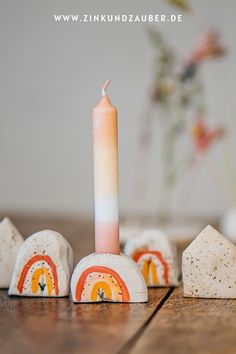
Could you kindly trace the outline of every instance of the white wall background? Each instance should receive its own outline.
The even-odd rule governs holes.
[[[151,76],[152,49],[143,24],[80,23],[60,24],[54,22],[53,13],[178,13],[178,11],[170,8],[161,0],[114,1],[110,0],[93,1],[89,0],[59,0],[23,1],[1,0],[0,5],[0,98],[0,210],[32,212],[46,212],[72,214],[91,214],[93,209],[92,148],[91,111],[99,98],[101,85],[105,79],[110,78],[112,82],[110,93],[112,101],[119,109],[120,157],[120,211],[134,214],[137,210],[131,193],[135,172],[134,165],[138,128],[138,120],[144,104]],[[161,29],[183,56],[193,46],[193,42],[204,29],[217,28],[222,34],[222,38],[230,54],[224,59],[205,65],[204,76],[206,82],[209,117],[219,122],[223,122],[231,129],[227,140],[234,150],[236,110],[236,60],[235,22],[236,4],[235,0],[210,0],[190,2],[194,9],[194,16],[183,15],[183,22],[178,24],[168,23],[159,25]],[[178,212],[193,214],[217,214],[222,212],[227,205],[227,201],[209,175],[204,165],[197,177],[191,202],[181,206],[175,205]],[[158,192],[156,187],[158,174],[154,153],[151,164],[150,183],[147,198],[143,201],[142,212],[155,214],[158,204]],[[220,147],[211,155],[216,164],[219,163]]]

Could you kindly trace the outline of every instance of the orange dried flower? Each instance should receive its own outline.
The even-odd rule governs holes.
[[[213,31],[209,31],[204,34],[200,39],[198,43],[195,48],[190,55],[189,62],[198,63],[206,59],[210,58],[214,58],[224,56],[226,52],[225,48],[221,45],[220,40],[219,34],[217,32]]]
[[[202,152],[204,151],[211,146],[213,142],[214,142],[223,136],[225,132],[225,130],[223,127],[219,127],[212,129],[209,128],[204,120],[202,116],[201,115],[193,125],[191,131],[197,152]]]

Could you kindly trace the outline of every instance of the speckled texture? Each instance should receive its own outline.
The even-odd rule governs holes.
[[[220,298],[236,298],[236,246],[211,226],[207,226],[184,251],[182,261],[183,285],[184,297]]]
[[[73,266],[73,252],[70,245],[61,234],[51,230],[44,230],[34,234],[25,240],[18,252],[10,287],[9,290],[9,295],[51,297],[69,296],[69,284]],[[24,277],[24,269],[28,269]],[[28,262],[32,262],[27,267]]]
[[[93,253],[82,259],[77,265],[73,273],[71,281],[71,291],[73,302],[99,302],[105,301],[116,302],[123,302],[116,297],[115,297],[113,291],[113,297],[109,299],[104,299],[98,297],[95,301],[91,301],[91,296],[85,296],[79,301],[76,298],[76,288],[79,280],[81,280],[81,276],[83,272],[92,267],[104,267],[110,269],[116,273],[122,280],[125,284],[128,290],[130,297],[129,302],[146,302],[148,299],[147,287],[141,273],[138,268],[135,262],[125,255],[103,254],[97,254]],[[90,288],[96,284],[88,284],[88,282],[85,282],[84,290],[92,289]],[[103,273],[100,274],[95,270],[91,273],[93,278],[93,274],[97,273],[99,277],[103,278]],[[99,281],[95,277],[92,281]]]
[[[133,258],[137,252],[145,252],[139,259],[137,263],[141,271],[144,266],[144,262],[148,261],[152,261],[155,266],[157,275],[156,284],[152,278],[151,270],[150,267],[148,273],[145,277],[148,287],[178,286],[179,267],[178,267],[176,247],[174,245],[161,230],[156,229],[142,230],[129,240],[126,243],[124,249],[124,253]],[[159,252],[161,255],[168,269],[168,275],[165,280],[164,273],[164,269],[163,265],[155,254],[150,253],[152,252]]]
[[[9,218],[5,217],[0,224],[0,288],[7,288],[9,287],[15,262],[17,253],[20,247],[23,242],[23,238],[10,220]]]

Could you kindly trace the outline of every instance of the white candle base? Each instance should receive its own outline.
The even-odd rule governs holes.
[[[94,253],[82,259],[77,265],[73,273],[71,281],[71,288],[72,298],[74,303],[87,303],[102,302],[123,303],[127,302],[132,303],[147,302],[148,298],[147,288],[144,279],[135,262],[125,255],[103,254],[96,254]]]
[[[54,231],[46,230],[34,234],[25,240],[18,252],[9,291],[9,295],[43,297],[63,297],[69,295],[69,284],[73,266],[73,252],[69,244],[62,235]]]
[[[156,229],[152,229],[139,232],[128,240],[125,245],[124,250],[125,253],[136,261],[139,268],[142,272],[148,287],[161,287],[178,286],[179,284],[178,278],[179,274],[179,269],[178,265],[176,248],[163,232]]]

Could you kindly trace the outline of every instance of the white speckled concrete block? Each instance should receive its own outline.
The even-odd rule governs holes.
[[[225,212],[225,213],[223,216],[221,223],[221,229],[222,233],[234,242],[236,242],[236,208],[232,208]]]
[[[176,286],[180,283],[178,281],[179,271],[176,249],[172,242],[168,239],[164,233],[156,229],[149,229],[141,232],[126,242],[124,249],[125,254],[131,257],[136,262],[144,277],[148,287]]]
[[[182,265],[184,297],[215,298],[236,298],[236,246],[211,226],[207,226],[192,242],[183,252]]]
[[[62,235],[54,231],[46,230],[34,234],[25,240],[18,252],[15,266],[9,290],[9,295],[46,297],[60,297],[69,295],[69,286],[73,265],[73,252],[69,244]]]
[[[7,288],[9,287],[16,258],[17,253],[21,245],[24,241],[23,238],[10,220],[11,219],[5,217],[0,224],[0,288]]]
[[[128,257],[122,254],[121,255],[107,254],[97,254],[93,253],[81,260],[77,265],[73,273],[71,281],[71,288],[72,298],[74,303],[113,302],[147,302],[148,298],[147,288],[144,280],[135,262],[134,262]]]

